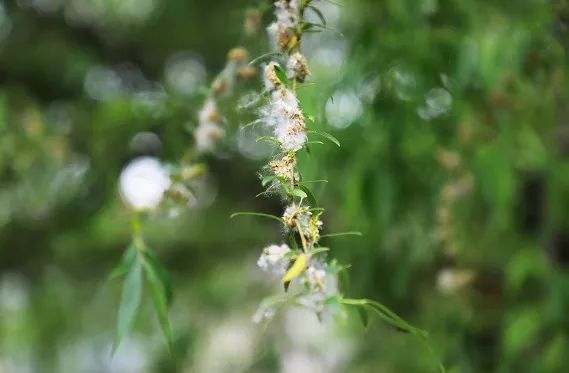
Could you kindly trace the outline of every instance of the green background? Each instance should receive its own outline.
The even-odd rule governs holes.
[[[220,103],[229,134],[217,154],[203,158],[209,169],[203,206],[182,209],[178,218],[164,212],[145,219],[145,233],[148,243],[173,274],[174,300],[170,314],[175,343],[173,356],[168,354],[147,295],[132,333],[111,361],[110,352],[122,281],[106,279],[129,242],[129,212],[120,199],[117,187],[120,171],[129,160],[143,153],[174,164],[190,145],[204,89],[181,93],[167,76],[172,56],[184,52],[208,71],[200,83],[204,88],[224,66],[227,50],[236,45],[246,46],[254,57],[270,51],[263,28],[249,36],[241,30],[246,9],[260,8],[265,26],[271,19],[270,2],[156,0],[132,1],[25,0],[3,2],[0,14],[0,372],[242,372],[436,372],[436,360],[419,341],[374,321],[366,331],[351,311],[335,323],[319,324],[313,315],[296,310],[281,314],[265,329],[250,320],[263,297],[282,291],[254,267],[263,246],[281,240],[279,228],[265,220],[228,218],[233,211],[252,210],[280,214],[283,208],[277,198],[254,198],[262,190],[257,174],[264,161],[250,154],[269,154],[254,143],[255,130],[238,128],[255,118],[255,109],[235,109],[245,93],[260,92],[260,80],[244,83]],[[430,344],[449,372],[563,372],[569,370],[569,94],[567,52],[569,45],[569,3],[564,0],[424,0],[354,0],[335,5],[318,0],[331,30],[305,37],[303,51],[308,57],[314,84],[299,90],[305,114],[315,116],[314,128],[332,133],[342,144],[313,145],[310,157],[301,155],[301,167],[307,178],[330,181],[314,189],[320,204],[328,210],[323,217],[326,232],[359,230],[364,236],[328,239],[334,257],[352,265],[346,296],[371,298],[383,302],[411,323],[430,332]],[[142,131],[155,133],[160,140],[132,144],[133,136]]]

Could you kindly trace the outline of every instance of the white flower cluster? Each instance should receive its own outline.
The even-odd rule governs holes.
[[[320,218],[320,214],[314,215],[307,206],[303,206],[293,203],[284,210],[283,219],[287,227],[292,230],[298,232],[300,228],[301,233],[305,238],[309,247],[311,247],[316,243],[317,243],[320,237],[320,231],[323,224]]]
[[[288,245],[283,244],[281,245],[271,245],[265,248],[262,253],[257,262],[257,265],[264,271],[277,277],[282,277],[285,273],[288,266],[289,261],[285,255],[291,251]]]
[[[216,102],[213,98],[209,98],[204,104],[199,113],[199,123],[194,135],[195,135],[196,146],[198,151],[203,152],[208,152],[213,151],[217,141],[224,133],[223,129],[221,126],[221,117],[217,108]]]
[[[283,214],[283,219],[288,228],[297,231],[299,226],[304,235],[308,231],[312,213],[309,211],[308,207],[299,205],[292,203],[291,205],[287,206]]]
[[[148,210],[155,209],[159,205],[163,198],[164,193],[171,185],[170,175],[167,169],[161,164],[159,160],[153,157],[140,157],[129,163],[122,171],[120,177],[120,193],[123,200],[136,210]]]
[[[276,73],[276,68],[278,64],[275,62],[270,62],[269,64],[265,65],[263,73],[263,80],[265,89],[268,93],[274,90],[282,84],[281,83]]]
[[[247,62],[249,58],[249,53],[244,47],[235,47],[228,52],[226,65],[219,75],[216,78],[213,82],[211,87],[214,94],[219,97],[222,96],[226,96],[232,93],[237,79],[250,79],[256,75],[256,71],[255,67],[248,65]]]
[[[278,177],[288,181],[294,182],[299,179],[299,175],[296,169],[296,157],[292,154],[288,153],[281,158],[273,160],[269,162],[269,167],[273,174]]]
[[[299,82],[303,82],[309,74],[308,64],[306,59],[300,52],[296,52],[289,56],[287,63],[287,75],[289,79],[295,79],[299,81]]]
[[[262,122],[273,130],[275,137],[281,145],[282,150],[287,151],[298,151],[303,147],[307,140],[306,127],[304,117],[299,107],[298,101],[294,93],[290,90],[280,85],[280,81],[275,82],[273,76],[275,63],[270,63],[265,70],[265,82],[266,88],[271,90],[271,94],[268,104],[261,109]]]
[[[293,29],[297,26],[299,21],[298,6],[298,0],[279,0],[275,2],[275,16],[276,20],[267,27],[268,33],[275,46],[282,50],[286,50],[294,36],[294,32]]]
[[[298,303],[319,313],[325,310],[325,303],[328,298],[339,295],[337,274],[328,269],[326,266],[319,263],[316,263],[309,266],[304,273],[304,281],[308,291],[298,298]]]
[[[310,257],[309,263],[302,273],[295,281],[296,286],[288,291],[295,294],[297,304],[309,308],[318,313],[325,311],[326,300],[332,297],[339,295],[337,272],[330,269],[328,265]],[[265,248],[257,261],[257,265],[265,272],[276,278],[281,278],[292,263],[291,258],[287,255],[292,252],[287,244],[281,245],[271,245]],[[263,303],[254,317],[255,322],[271,319],[274,315],[274,308]]]
[[[230,50],[227,57],[227,63],[224,69],[213,82],[211,86],[212,96],[205,101],[198,115],[199,122],[195,133],[196,147],[199,152],[210,152],[214,150],[217,140],[224,135],[224,131],[222,127],[222,118],[217,107],[216,98],[230,94],[237,78],[244,79],[252,78],[256,73],[256,69],[246,64],[250,54],[245,48],[237,47]]]

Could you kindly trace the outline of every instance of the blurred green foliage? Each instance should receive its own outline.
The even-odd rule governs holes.
[[[315,129],[332,133],[342,144],[315,145],[300,161],[308,179],[329,179],[315,190],[320,204],[327,208],[325,231],[362,230],[364,236],[328,239],[334,256],[352,265],[347,294],[380,300],[413,324],[429,331],[433,348],[450,372],[563,372],[569,369],[569,94],[567,53],[569,46],[569,2],[562,0],[425,0],[356,0],[336,5],[320,2],[332,31],[307,37],[304,46],[315,85],[300,89],[304,112],[315,117]],[[260,86],[260,82],[246,83],[222,103],[230,134],[219,155],[208,157],[208,187],[217,198],[209,205],[184,210],[177,218],[159,215],[145,221],[146,239],[173,274],[174,302],[171,314],[175,353],[169,356],[149,302],[144,302],[132,338],[109,360],[121,283],[105,279],[129,243],[129,214],[118,197],[117,182],[122,166],[135,155],[151,154],[176,163],[193,140],[191,134],[203,96],[201,87],[186,94],[168,77],[171,58],[184,50],[206,68],[207,76],[197,83],[203,88],[224,65],[226,50],[242,43],[255,56],[269,51],[261,28],[254,36],[241,37],[246,7],[261,7],[264,21],[271,18],[269,2],[242,1],[100,1],[87,10],[80,1],[24,1],[0,3],[0,304],[0,370],[9,372],[84,371],[287,371],[282,359],[287,353],[283,322],[277,320],[265,331],[249,321],[261,299],[272,292],[253,266],[263,244],[280,238],[271,222],[228,219],[233,211],[252,210],[281,214],[278,201],[252,197],[263,190],[256,176],[263,150],[243,139],[253,135],[237,128],[254,118],[253,111],[235,109],[245,93]],[[346,341],[347,363],[321,371],[378,372],[428,372],[437,369],[432,357],[416,341],[373,322],[366,332],[351,313],[348,321],[339,321],[337,340]],[[161,144],[132,141],[143,130],[158,135]],[[242,341],[244,332],[253,347]]]

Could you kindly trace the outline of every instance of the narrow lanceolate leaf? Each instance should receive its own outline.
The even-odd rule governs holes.
[[[315,197],[308,187],[306,185],[300,184],[299,187],[306,195],[308,197],[306,197],[310,206],[314,206],[315,207],[317,206],[317,202]]]
[[[278,178],[276,175],[271,175],[263,177],[261,183],[264,188],[265,186]]]
[[[384,321],[396,329],[408,333],[413,334],[424,339],[428,336],[425,331],[411,325],[381,303],[367,299],[343,299],[342,303],[359,307],[368,307],[372,310]]]
[[[268,52],[270,53],[266,53],[256,58],[249,62],[249,65],[254,65],[259,62],[270,57],[272,57],[277,56],[281,54],[281,52]]]
[[[310,255],[315,255],[323,252],[327,252],[330,251],[330,248],[326,247],[316,247],[312,249],[309,252]]]
[[[280,141],[274,137],[270,136],[261,136],[256,138],[256,142],[264,141],[279,145],[280,145]]]
[[[362,306],[363,307],[358,307],[356,308],[360,317],[360,319],[362,323],[363,327],[367,329],[369,325],[369,317],[368,312],[366,308]]]
[[[310,22],[304,22],[302,28],[303,26],[303,32],[319,32],[323,30],[331,31],[332,32],[341,37],[345,37],[343,33],[335,29],[330,28],[323,24],[319,24]]]
[[[341,266],[338,270],[338,286],[341,292],[346,292],[349,288],[349,284],[350,280],[348,272],[346,268]]]
[[[415,327],[411,325],[404,320],[395,313],[385,306],[377,301],[367,300],[367,304],[373,309],[377,312],[386,315],[389,319],[393,321],[393,325],[397,327],[401,331],[407,332],[425,338],[427,337],[427,332],[421,329]]]
[[[274,215],[262,213],[254,212],[236,212],[231,215],[230,218],[233,218],[237,216],[256,216],[268,218],[275,220],[282,224],[284,224],[284,222],[281,218]]]
[[[299,249],[296,239],[296,236],[293,230],[289,230],[289,241],[290,245],[293,250],[298,251]]]
[[[147,282],[149,286],[150,293],[159,322],[162,331],[167,343],[170,352],[172,352],[172,339],[168,315],[168,308],[169,298],[168,294],[169,282],[165,282],[164,271],[163,267],[152,257],[150,253],[145,253],[144,258],[144,271]]]
[[[312,130],[307,132],[312,133],[322,136],[333,143],[339,147],[340,147],[340,143],[338,139],[337,139],[332,135],[326,132],[322,131],[320,131]]]
[[[131,244],[125,251],[118,265],[115,267],[113,269],[109,275],[109,279],[114,279],[123,275],[126,274],[135,258],[136,254],[136,248]]]
[[[324,26],[327,24],[326,20],[322,12],[316,7],[312,5],[308,5],[307,8],[311,9],[318,17]]]
[[[428,333],[421,329],[412,326],[384,305],[376,301],[365,299],[343,299],[340,301],[344,304],[356,306],[358,309],[367,307],[376,312],[377,315],[388,324],[394,327],[398,330],[412,334],[419,338],[436,361],[440,372],[444,373],[445,369],[444,366],[428,342]]]
[[[305,32],[321,32],[324,27],[325,29],[325,26],[324,25],[312,22],[304,22],[302,25],[302,31]]]
[[[323,0],[323,1],[334,5],[339,7],[343,7],[343,4],[336,1],[330,0]]]
[[[113,354],[115,353],[121,341],[131,328],[135,318],[140,303],[142,292],[142,264],[140,258],[135,258],[130,267],[123,287],[117,322],[117,332],[113,347]]]
[[[145,261],[148,261],[155,269],[158,276],[160,280],[164,287],[165,292],[168,306],[171,302],[172,298],[172,292],[171,277],[169,272],[166,268],[156,257],[151,251],[146,251],[144,254]]]
[[[283,278],[283,282],[286,283],[291,281],[299,276],[303,273],[306,268],[307,263],[307,259],[306,255],[300,255],[296,260],[294,263],[286,273],[284,277]]]
[[[285,86],[288,85],[288,78],[286,74],[286,73],[282,67],[276,64],[275,63],[274,67],[277,77]]]
[[[342,232],[326,234],[319,236],[322,238],[332,237],[347,236],[362,236],[362,233],[357,231],[351,231],[347,232]]]
[[[294,196],[302,198],[307,198],[308,196],[306,192],[301,189],[297,188],[296,188],[291,191],[290,192],[291,195]]]

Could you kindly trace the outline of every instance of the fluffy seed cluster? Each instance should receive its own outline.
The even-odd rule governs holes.
[[[271,90],[269,102],[260,110],[261,119],[269,128],[273,129],[274,136],[279,142],[283,151],[298,151],[303,147],[307,140],[305,119],[299,107],[298,101],[294,93],[282,85],[275,72],[275,63],[270,63],[265,70],[265,87]]]
[[[331,270],[327,265],[319,263],[314,263],[307,268],[303,276],[304,283],[308,291],[298,298],[298,303],[319,313],[325,311],[326,300],[332,297],[339,295],[337,273]]]
[[[312,215],[308,207],[298,205],[293,203],[286,208],[283,214],[283,219],[287,227],[290,229],[298,230],[298,225],[300,228],[304,233],[307,230],[310,219]]]
[[[295,45],[298,41],[295,30],[298,25],[299,20],[298,7],[298,0],[279,0],[275,2],[275,16],[276,20],[268,26],[267,30],[272,41],[277,48],[284,51],[289,49]]]
[[[287,75],[289,79],[295,79],[300,82],[304,82],[306,78],[310,73],[308,68],[308,64],[306,59],[300,52],[294,52],[289,58],[287,62]]]
[[[268,92],[272,91],[278,87],[282,84],[279,79],[276,73],[276,66],[279,65],[275,62],[271,62],[265,66],[264,69],[263,79],[265,90]]]
[[[249,36],[253,36],[253,35],[257,34],[260,29],[262,22],[262,12],[257,9],[249,9],[246,13],[244,22],[244,26],[245,34]]]
[[[291,251],[288,245],[283,244],[281,245],[271,245],[263,249],[263,251],[257,262],[258,267],[260,267],[263,271],[268,273],[276,277],[281,277],[284,275],[290,261],[286,257],[287,253]]]
[[[224,131],[221,124],[222,119],[217,107],[216,98],[230,94],[233,90],[234,85],[237,78],[244,79],[250,79],[256,75],[256,69],[246,64],[249,58],[249,52],[244,47],[235,47],[228,52],[226,66],[213,82],[211,86],[212,95],[204,103],[199,113],[199,121],[198,126],[195,132],[196,148],[201,153],[214,151],[216,141],[224,135]]]
[[[269,162],[269,166],[274,175],[285,180],[294,184],[298,177],[296,170],[296,158],[293,153],[287,153],[285,156],[279,159]]]
[[[199,113],[199,123],[194,135],[195,135],[196,147],[199,152],[208,152],[213,151],[216,143],[219,138],[223,136],[224,132],[221,126],[221,116],[217,108],[216,102],[213,98],[209,98],[204,104]]]
[[[291,203],[285,210],[282,217],[288,229],[298,232],[303,235],[309,247],[313,247],[315,243],[317,243],[320,238],[320,231],[322,228],[323,223],[320,219],[320,213],[314,214],[310,211],[309,207]]]
[[[230,50],[228,54],[228,63],[225,70],[226,71],[227,79],[232,82],[237,78],[245,80],[255,77],[256,73],[256,68],[247,64],[249,57],[248,51],[244,48],[240,47],[237,47]],[[230,84],[231,88],[233,84]]]
[[[213,82],[212,87],[213,93],[217,96],[225,96],[232,93],[237,78],[244,79],[250,79],[256,75],[256,71],[254,67],[247,65],[247,62],[249,58],[249,52],[244,47],[235,47],[228,52],[226,66]]]

